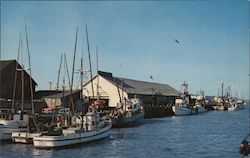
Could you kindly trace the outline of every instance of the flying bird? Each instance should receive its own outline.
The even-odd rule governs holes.
[[[179,44],[181,43],[176,39],[175,38],[175,42]]]
[[[153,77],[154,76],[150,75],[150,79],[154,80],[153,79]]]

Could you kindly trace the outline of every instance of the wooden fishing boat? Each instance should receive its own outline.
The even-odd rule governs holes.
[[[74,112],[74,106],[72,102],[70,112],[71,112],[63,122],[67,122],[68,126],[69,127],[63,128],[59,125],[55,128],[56,130],[48,131],[48,133],[33,138],[33,142],[35,147],[40,148],[51,148],[62,147],[92,141],[94,141],[108,137],[110,130],[112,126],[110,119],[100,119],[99,113],[94,109],[87,108],[89,112],[85,113],[86,106],[83,105],[81,113]],[[75,45],[73,61],[72,80],[70,89],[72,94],[73,83],[74,73],[74,68],[76,48],[78,28],[77,27]],[[90,54],[89,43],[88,39],[87,26],[86,28],[87,42],[88,48],[90,68],[90,74],[92,79],[92,74]],[[81,57],[81,85],[83,84],[83,62]],[[92,86],[92,93],[93,91],[93,84],[91,80]],[[81,87],[81,93],[82,91],[82,86]]]
[[[92,141],[94,141],[108,137],[112,125],[110,120],[100,120],[98,112],[91,111],[93,112],[89,112],[83,116],[83,122],[80,118],[76,121],[81,126],[75,127],[71,127],[64,129],[61,128],[59,134],[51,134],[49,133],[39,136],[33,138],[33,142],[35,147],[38,148],[53,148],[60,147],[77,144]]]

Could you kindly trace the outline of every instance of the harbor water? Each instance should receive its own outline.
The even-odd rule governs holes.
[[[189,157],[196,158],[209,158],[213,157],[218,158],[224,157],[231,158],[240,157],[239,152],[239,144],[249,131],[249,104],[244,109],[232,112],[224,111],[210,111],[203,114],[188,116],[169,117],[146,119],[139,126],[135,127],[115,129],[112,129],[109,137],[99,141],[57,149],[49,149],[43,150],[34,148],[32,144],[27,145],[23,144],[14,144],[10,142],[1,142],[0,147],[0,157],[3,158],[38,157],[59,158],[65,157],[76,158],[80,157],[111,158],[155,157],[178,158],[185,158]]]

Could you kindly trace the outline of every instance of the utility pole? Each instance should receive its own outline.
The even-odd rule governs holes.
[[[50,80],[49,83],[50,90],[52,90],[52,82]]]

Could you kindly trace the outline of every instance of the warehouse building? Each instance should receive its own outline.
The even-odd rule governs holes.
[[[179,93],[176,89],[166,84],[156,83],[151,82],[141,81],[130,79],[115,77],[113,77],[112,73],[105,72],[99,71],[97,75],[93,78],[91,84],[91,80],[86,83],[83,87],[83,95],[88,98],[96,100],[98,96],[100,99],[105,100],[108,107],[115,108],[118,104],[120,102],[120,98],[132,98],[135,96],[141,99],[145,112],[145,117],[159,117],[163,116],[172,115],[171,107],[174,103],[177,95],[178,97]]]

